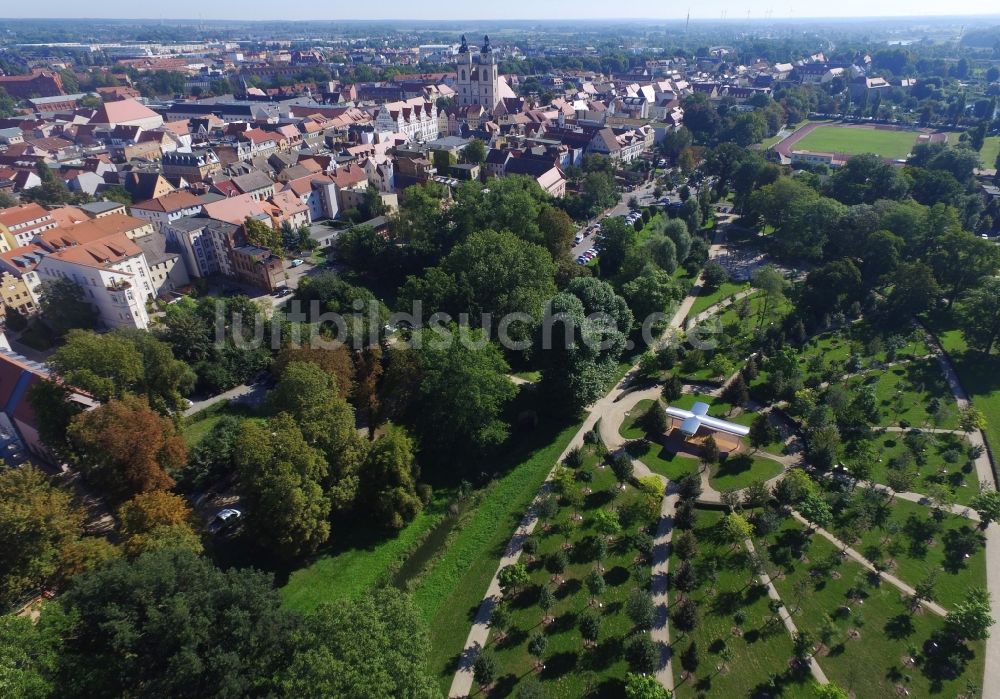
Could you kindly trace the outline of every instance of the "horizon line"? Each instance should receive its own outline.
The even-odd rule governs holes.
[[[227,17],[204,18],[200,17],[123,17],[119,16],[63,17],[0,17],[1,21],[94,21],[98,20],[156,22],[176,21],[185,22],[242,22],[246,23],[267,22],[299,23],[318,22],[330,22],[353,23],[376,22],[462,23],[471,22],[556,22],[568,24],[599,21],[616,23],[633,22],[649,22],[686,21],[686,15],[666,17],[637,16],[624,17],[592,16],[569,18],[546,17],[496,18],[419,18],[415,17],[355,18],[315,18],[288,19],[277,17],[245,18]],[[935,19],[979,17],[1000,19],[1000,13],[959,13],[947,14],[850,15],[839,16],[819,15],[783,15],[777,16],[755,15],[732,17],[690,17],[691,21],[732,22],[793,20],[830,20],[837,21],[893,19]]]

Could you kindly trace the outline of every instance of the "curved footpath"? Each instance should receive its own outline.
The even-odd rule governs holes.
[[[556,463],[509,543],[481,604],[470,632],[449,692],[449,698],[467,697],[473,688],[473,666],[476,656],[488,641],[490,613],[501,595],[497,576],[501,568],[519,561],[523,539],[535,529],[538,503],[550,489],[552,475],[570,450],[583,445],[584,435],[598,424],[602,439],[610,452],[622,449],[626,441],[618,432],[629,410],[642,400],[659,398],[660,386],[633,390],[627,388],[636,365],[611,391],[591,407],[586,419]],[[656,476],[667,484],[652,554],[651,590],[657,614],[651,636],[661,649],[661,663],[656,673],[657,680],[668,690],[674,690],[674,680],[670,651],[668,581],[671,535],[678,498],[675,485],[659,474],[655,474],[640,460],[632,458],[636,477]],[[991,595],[992,613],[995,621],[986,644],[982,699],[1000,699],[1000,525],[992,522],[986,530],[987,587]],[[949,359],[931,334],[927,332],[929,345],[941,365],[957,404],[962,409],[971,403]],[[867,559],[826,530],[814,526],[794,510],[792,516],[838,547],[847,556],[869,570],[875,569]],[[699,280],[677,310],[665,334],[684,327],[689,312],[701,288]],[[996,482],[988,453],[985,449],[974,465],[980,482],[995,486]],[[721,503],[721,494],[711,484],[709,470],[702,468],[701,472],[702,494],[698,501],[713,504]],[[905,594],[913,595],[913,587],[884,571],[881,578]],[[789,470],[801,460],[801,454],[782,456],[766,454]],[[735,301],[727,299],[698,314],[697,321],[711,316]],[[814,679],[822,685],[829,681],[814,657],[809,666]],[[953,513],[978,522],[979,516],[969,508],[955,505],[947,508]],[[894,492],[900,499],[926,504],[926,495],[914,492]],[[761,576],[771,598],[781,601],[776,589],[766,573]],[[793,621],[783,605],[782,621],[791,635],[797,632]],[[948,611],[936,603],[924,601],[922,605],[932,613],[942,616]],[[981,431],[966,435],[972,444],[986,446]],[[783,472],[766,482],[772,484],[783,477]],[[886,485],[876,485],[880,489],[893,493]],[[753,544],[748,540],[745,545],[752,552]]]
[[[501,568],[519,561],[523,541],[534,529],[537,523],[537,510],[540,500],[549,489],[554,472],[572,449],[582,446],[584,437],[598,422],[614,424],[617,432],[616,416],[625,414],[618,400],[631,394],[627,387],[639,364],[635,364],[620,382],[606,395],[590,407],[587,417],[553,467],[510,541],[491,580],[466,641],[449,693],[450,698],[468,697],[473,687],[473,666],[477,655],[486,644],[489,636],[488,621],[493,608],[501,596],[498,575]],[[667,495],[662,504],[660,522],[654,544],[653,595],[659,591],[657,613],[663,624],[653,630],[653,637],[661,644],[662,662],[656,678],[668,689],[673,689],[673,677],[669,657],[669,636],[666,624],[666,579],[669,545],[676,496]],[[665,335],[681,328],[701,290],[700,277],[687,297],[682,301],[666,330]],[[639,477],[652,473],[642,464],[636,472]]]

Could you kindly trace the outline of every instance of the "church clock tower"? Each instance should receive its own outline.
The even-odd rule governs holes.
[[[463,34],[456,67],[456,98],[459,106],[469,106],[480,105],[488,111],[492,111],[500,101],[498,62],[492,50],[488,36],[484,36],[484,43],[475,59]]]

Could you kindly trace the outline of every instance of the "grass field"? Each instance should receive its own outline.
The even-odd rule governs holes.
[[[321,555],[311,564],[292,573],[281,592],[284,605],[298,611],[310,611],[321,603],[353,598],[371,589],[390,577],[394,569],[400,565],[409,552],[413,550],[444,517],[446,498],[439,496],[395,537],[379,539],[372,537],[372,542],[365,542],[364,531],[344,538],[350,539],[350,548]]]
[[[937,576],[935,591],[937,601],[947,609],[953,607],[963,598],[970,587],[986,587],[985,555],[981,533],[975,528],[975,523],[963,517],[945,513],[940,521],[934,520],[930,507],[898,499],[889,504],[885,521],[862,531],[857,531],[858,516],[850,509],[837,514],[835,532],[844,533],[853,530],[861,536],[852,547],[874,563],[880,561],[887,564],[891,573],[913,586],[919,583],[933,573]]]
[[[600,509],[626,510],[641,497],[635,487],[619,493],[611,468],[581,468],[593,477],[585,486],[592,491],[584,497],[578,511],[564,501],[556,515],[536,528],[537,555],[525,557],[532,581],[508,602],[511,613],[511,623],[502,642],[494,635],[490,641],[499,665],[498,679],[488,697],[508,696],[527,677],[536,676],[549,698],[620,697],[624,693],[623,680],[628,668],[622,653],[623,640],[633,626],[626,613],[625,603],[636,586],[643,589],[648,585],[648,561],[637,565],[637,552],[624,533],[617,536],[602,561],[606,590],[595,598],[603,606],[589,605],[590,595],[584,582],[596,565],[594,515]],[[577,621],[589,609],[600,618],[600,633],[595,646],[584,647]],[[528,640],[533,633],[542,633],[547,640],[544,656],[545,669],[537,673],[533,670],[534,660],[528,650]],[[552,570],[547,570],[548,557],[561,550],[566,550],[568,560],[561,585],[553,582]],[[542,587],[547,587],[556,600],[547,613],[553,619],[543,625],[543,612],[537,604]],[[635,520],[628,529],[630,533],[640,526],[651,528],[655,522],[655,515],[651,520]],[[597,463],[591,447],[586,461]],[[579,514],[583,521],[574,521],[573,514]]]
[[[454,670],[476,611],[495,571],[499,558],[516,526],[547,475],[578,429],[575,424],[554,435],[538,435],[536,443],[526,445],[518,465],[492,485],[489,491],[461,529],[448,539],[440,556],[429,564],[412,586],[414,602],[430,628],[432,648],[429,668],[440,677],[440,688],[446,693],[450,685]],[[537,446],[538,441],[544,442],[544,446]]]
[[[942,618],[929,613],[911,613],[902,603],[898,590],[887,584],[875,585],[859,564],[837,555],[834,546],[820,536],[808,537],[803,529],[791,519],[786,519],[781,528],[765,541],[770,560],[782,560],[781,565],[772,565],[774,583],[798,627],[819,639],[823,628],[830,623],[833,636],[817,655],[817,661],[829,678],[860,697],[912,696],[916,697],[955,696],[964,689],[967,679],[976,682],[982,677],[984,657],[982,642],[969,645],[973,654],[957,679],[947,679],[920,651],[924,642],[944,624]],[[832,561],[834,566],[826,572],[824,561]],[[917,664],[907,662],[909,658],[917,659]]]
[[[693,631],[685,633],[675,626],[670,629],[674,652],[675,697],[742,697],[755,696],[808,697],[811,693],[805,688],[807,677],[789,670],[788,662],[792,655],[792,641],[784,627],[773,622],[765,589],[752,583],[756,576],[748,566],[742,549],[734,550],[721,535],[721,510],[699,510],[695,532],[699,549],[691,561],[700,583],[689,595],[698,605],[701,621]],[[686,677],[681,655],[693,641],[697,644],[700,660],[696,668],[687,667],[691,675]],[[675,548],[671,556],[670,571],[678,571],[681,563]],[[732,661],[724,662],[720,654],[726,646],[732,652]],[[678,592],[671,591],[671,608],[676,607]],[[776,691],[767,688],[772,679],[780,689]],[[742,621],[737,620],[737,612],[742,612]]]
[[[998,155],[1000,155],[1000,136],[992,136],[986,138],[983,148],[980,152],[980,156],[983,167],[987,169],[994,168],[997,160]]]
[[[189,448],[196,446],[224,416],[252,417],[258,413],[244,405],[236,404],[226,401],[221,401],[183,419],[181,431],[186,443]]]
[[[911,131],[898,131],[825,125],[816,128],[792,147],[796,150],[806,150],[818,152],[835,152],[856,155],[866,153],[874,153],[883,157],[897,159],[906,158],[916,143],[916,134]]]
[[[771,459],[747,454],[739,454],[730,457],[713,469],[713,474],[710,479],[714,488],[721,492],[733,491],[745,488],[755,481],[766,481],[782,473],[784,468],[781,464]]]
[[[697,297],[692,306],[688,315],[689,318],[696,316],[713,305],[748,288],[747,283],[724,282],[717,290],[706,293],[702,289],[702,294]]]

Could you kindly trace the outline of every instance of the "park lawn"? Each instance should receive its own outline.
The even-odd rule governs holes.
[[[1000,136],[990,136],[985,139],[984,145],[980,153],[981,164],[984,169],[993,169],[996,165],[997,159],[1000,154]]]
[[[628,447],[629,454],[634,458],[639,460],[653,472],[673,481],[678,481],[689,474],[696,473],[699,468],[699,461],[683,454],[678,454],[669,450],[659,442],[643,439],[630,443]]]
[[[494,573],[498,562],[511,536],[546,477],[579,428],[575,424],[562,430],[539,445],[546,435],[532,439],[514,458],[520,462],[489,486],[481,501],[461,528],[450,537],[440,556],[430,562],[412,582],[411,589],[416,607],[430,627],[432,650],[429,665],[431,671],[439,676],[442,692],[447,692],[473,620]]]
[[[891,367],[884,371],[868,373],[864,376],[852,377],[848,382],[848,387],[854,391],[862,385],[875,385],[881,425],[905,425],[915,426],[928,425],[933,422],[927,406],[936,398],[942,405],[955,406],[952,394],[936,360],[929,358]],[[935,427],[945,429],[958,429],[958,410],[949,410]]]
[[[352,546],[345,550],[321,554],[309,565],[292,573],[281,591],[284,606],[302,612],[310,611],[322,603],[354,598],[389,580],[395,569],[402,565],[409,555],[444,518],[448,499],[441,493],[435,493],[434,501],[392,538],[379,538],[372,532],[358,532],[346,538]]]
[[[735,326],[740,329],[734,334],[738,336],[750,335],[756,327],[777,323],[786,315],[793,310],[792,303],[786,298],[780,300],[776,303],[772,302],[769,308],[764,309],[765,297],[761,294],[756,292],[726,308],[719,318],[721,325],[731,334],[728,328]],[[744,319],[739,318],[741,307],[746,313]]]
[[[701,583],[690,595],[698,605],[700,622],[692,632],[682,632],[674,623],[670,629],[673,651],[672,665],[675,678],[675,697],[682,699],[693,697],[738,697],[755,696],[754,691],[765,687],[771,676],[776,676],[785,690],[779,694],[782,698],[811,696],[806,687],[811,677],[791,673],[788,662],[792,656],[792,641],[783,625],[772,621],[765,587],[750,583],[757,577],[748,565],[743,548],[735,550],[721,539],[719,528],[723,514],[720,510],[699,509],[695,531],[699,550],[691,561]],[[692,677],[685,677],[680,657],[692,641],[698,645],[700,662]],[[727,671],[721,672],[716,669],[723,664],[718,652],[726,645],[733,651],[733,658]],[[741,635],[732,633],[736,625],[734,614],[741,609],[746,616]],[[714,560],[717,573],[714,593],[707,569]],[[675,572],[681,564],[675,548],[671,555],[670,570]],[[676,608],[679,591],[672,589],[670,595],[671,612]]]
[[[646,430],[637,423],[653,404],[653,399],[644,399],[637,402],[626,414],[624,420],[619,428],[619,434],[624,438],[629,440],[640,439],[646,437]]]
[[[888,339],[865,321],[851,325],[849,330],[845,328],[816,335],[806,342],[798,357],[799,364],[807,374],[820,380],[831,380],[847,372],[853,355],[857,355],[861,369],[879,368],[890,362],[890,355],[885,346]],[[900,361],[926,356],[929,350],[924,340],[913,333],[896,352],[893,361]]]
[[[984,670],[984,650],[981,641],[970,645],[975,655],[957,679],[943,680],[938,687],[934,671],[919,655],[924,642],[944,624],[941,618],[929,612],[911,614],[904,605],[898,590],[887,582],[873,587],[872,579],[858,563],[840,557],[836,548],[822,536],[808,537],[801,525],[791,518],[786,518],[779,530],[765,539],[773,582],[799,629],[812,634],[819,644],[820,632],[828,617],[834,621],[836,632],[829,649],[821,647],[816,660],[829,678],[857,696],[885,697],[896,696],[896,685],[906,688],[912,697],[957,696],[969,681],[979,684]],[[848,591],[857,584],[863,592],[864,604],[854,602]],[[826,573],[814,564],[828,560],[834,562],[833,572]],[[902,660],[915,655],[920,663],[915,667],[907,667]],[[847,633],[852,627],[861,634],[853,640]],[[797,555],[801,550],[804,560]]]
[[[235,404],[229,401],[221,401],[182,419],[181,431],[188,448],[194,448],[214,427],[224,416],[252,417],[257,414],[254,410],[245,405]]]
[[[603,562],[606,590],[598,599],[602,607],[592,607],[600,614],[601,626],[597,646],[585,648],[578,626],[579,616],[589,608],[590,595],[585,586],[586,577],[597,565],[586,540],[599,534],[593,529],[593,516],[599,509],[615,507],[622,511],[641,496],[634,487],[620,493],[611,468],[581,468],[592,475],[592,481],[580,484],[592,489],[578,512],[583,522],[573,522],[574,509],[564,502],[552,520],[539,522],[534,533],[540,545],[535,556],[525,558],[530,573],[531,583],[511,599],[511,625],[502,641],[491,635],[489,644],[495,652],[498,666],[497,680],[488,697],[509,696],[522,678],[534,675],[544,687],[546,697],[573,699],[584,696],[621,697],[624,690],[623,681],[628,668],[622,653],[623,640],[634,628],[626,613],[626,601],[634,588],[648,588],[648,561],[643,561],[644,575],[636,576],[637,552],[623,534],[617,535]],[[543,659],[546,668],[537,674],[534,669],[535,659],[527,650],[528,638],[535,632],[545,633],[547,644]],[[557,586],[552,572],[546,568],[547,557],[565,549],[570,563],[562,574],[563,582]],[[536,605],[542,587],[548,587],[555,597],[555,603],[548,613],[554,620],[548,625],[543,625],[543,611]],[[641,526],[650,531],[656,525],[658,508],[650,520],[628,526],[628,533]]]
[[[712,306],[748,288],[747,283],[739,283],[727,281],[722,284],[718,289],[707,293],[702,292],[695,300],[689,312],[688,317],[693,318]]]
[[[890,510],[886,523],[860,532],[860,540],[851,546],[871,561],[888,560],[890,555],[888,549],[892,541],[897,541],[899,552],[894,556],[895,566],[890,566],[889,572],[912,586],[919,583],[933,572],[937,574],[936,594],[938,603],[949,609],[962,600],[970,587],[985,587],[986,581],[984,545],[975,522],[957,515],[943,513],[940,532],[935,532],[930,528],[933,523],[931,507],[903,500],[894,499],[889,506]],[[965,559],[960,539],[963,534],[976,542],[973,552]],[[857,532],[856,522],[848,511],[841,514],[841,526],[836,531],[851,527]],[[933,540],[932,544],[926,544],[928,538]],[[893,533],[893,527],[898,527],[898,532]]]
[[[970,444],[962,435],[947,433],[941,434],[925,433],[929,443],[922,455],[925,463],[921,464],[915,460],[911,462],[917,470],[918,475],[910,491],[926,494],[934,483],[945,485],[952,494],[957,504],[968,505],[980,489],[974,465],[968,458],[967,454]],[[880,455],[870,477],[876,483],[886,484],[888,479],[888,467],[891,459],[900,454],[910,451],[904,442],[904,433],[887,433],[875,439],[875,446]],[[949,453],[958,455],[958,461],[949,462],[945,457],[954,458]]]
[[[962,386],[970,396],[975,407],[982,412],[987,424],[985,431],[988,441],[994,449],[1000,446],[1000,356],[995,353],[988,356],[968,348],[960,331],[947,324],[935,329],[938,339],[950,357],[959,376]]]
[[[795,145],[796,150],[807,150],[817,152],[833,152],[854,155],[873,153],[885,158],[904,159],[910,154],[916,142],[917,134],[911,131],[902,131],[825,125],[817,127]]]
[[[713,467],[713,471],[710,480],[715,489],[721,492],[745,489],[754,481],[766,481],[779,475],[785,470],[782,464],[765,457],[748,454],[731,455],[717,466]]]

